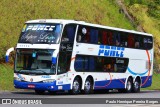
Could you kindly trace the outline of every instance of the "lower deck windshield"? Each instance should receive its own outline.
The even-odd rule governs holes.
[[[33,49],[17,49],[16,53],[15,68],[15,73],[28,74],[47,75],[45,74],[55,74],[55,65],[52,64],[52,59],[53,51],[55,50]]]

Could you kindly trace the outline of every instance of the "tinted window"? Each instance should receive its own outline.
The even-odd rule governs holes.
[[[80,25],[78,30],[77,41],[77,42],[86,43],[95,44],[108,45],[122,47],[130,48],[143,49],[147,50],[152,49],[153,45],[153,41],[152,37],[129,33],[118,31],[117,31],[106,29],[99,28],[86,26],[82,26]]]
[[[62,36],[62,38],[61,42],[63,43],[64,42],[68,42],[73,43],[74,41],[75,33],[76,29],[76,25],[70,24],[66,25],[65,25]]]
[[[76,71],[91,72],[125,72],[127,68],[128,64],[128,60],[129,62],[128,58],[123,58],[109,57],[97,56],[81,55],[77,55],[76,58],[74,65],[74,67]]]

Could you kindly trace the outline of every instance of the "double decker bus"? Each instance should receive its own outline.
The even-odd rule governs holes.
[[[8,61],[10,52],[15,50],[14,75],[14,87],[20,89],[30,89],[34,90],[38,94],[43,94],[46,90],[50,93],[54,93],[58,91],[68,91],[73,94],[77,94],[82,93],[87,94],[92,93],[98,91],[103,91],[105,92],[109,90],[116,89],[121,92],[140,92],[140,88],[150,87],[152,83],[153,65],[153,35],[145,33],[106,26],[95,24],[88,23],[81,21],[70,20],[52,19],[41,19],[39,20],[35,20],[27,21],[24,26],[21,33],[16,48],[10,48],[6,53],[6,61]]]

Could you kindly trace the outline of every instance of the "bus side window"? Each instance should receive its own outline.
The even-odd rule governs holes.
[[[86,55],[84,62],[84,70],[87,71],[89,70],[89,59]]]
[[[108,41],[108,45],[113,45],[113,39],[112,32],[111,31],[107,33]]]
[[[89,57],[89,69],[90,71],[94,71],[95,69],[95,61],[94,57]]]
[[[83,66],[84,62],[83,64],[84,60],[82,56],[77,56],[75,62],[74,66],[75,70],[80,71],[82,71],[84,66],[84,64]]]
[[[140,37],[139,36],[135,36],[135,48],[140,48]]]
[[[152,47],[153,41],[151,37],[148,37],[148,45],[147,49],[151,49]]]
[[[103,45],[107,45],[108,41],[107,40],[107,32],[106,31],[102,31],[102,43]]]
[[[73,42],[74,41],[75,31],[73,26],[69,26],[67,29],[67,37],[69,38],[69,42]]]
[[[87,28],[84,26],[79,26],[78,32],[76,40],[78,41],[76,42],[89,43],[90,39],[90,35],[89,28]]]
[[[113,37],[114,44],[115,46],[119,46],[120,44],[120,33],[116,33],[115,31],[114,35],[114,39]]]
[[[121,38],[121,42],[120,46],[125,47],[127,47],[128,43],[127,35],[124,33],[123,34],[122,32],[121,36],[120,40]]]
[[[135,44],[134,36],[131,34],[129,34],[128,39],[128,47],[130,48],[134,48]]]
[[[87,27],[87,31],[85,35],[84,36],[84,42],[86,43],[90,43],[90,29],[88,28]]]
[[[63,32],[62,38],[62,42],[69,42],[73,43],[74,42],[75,32],[76,26],[74,25],[66,25]]]
[[[98,30],[92,29],[90,31],[90,43],[97,44],[98,44]]]

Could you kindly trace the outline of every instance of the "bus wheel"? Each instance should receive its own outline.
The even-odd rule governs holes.
[[[89,94],[93,93],[93,84],[90,78],[87,78],[85,82],[84,88],[84,92],[85,94]]]
[[[75,78],[73,82],[71,93],[72,94],[79,94],[81,91],[80,87],[81,89],[81,86],[79,78]]]
[[[35,93],[41,95],[45,93],[45,91],[43,90],[35,90]]]
[[[130,93],[132,91],[133,87],[133,83],[131,78],[129,78],[127,82],[125,91],[128,93]]]
[[[137,79],[136,79],[133,85],[133,92],[137,93],[140,92],[140,81]]]

